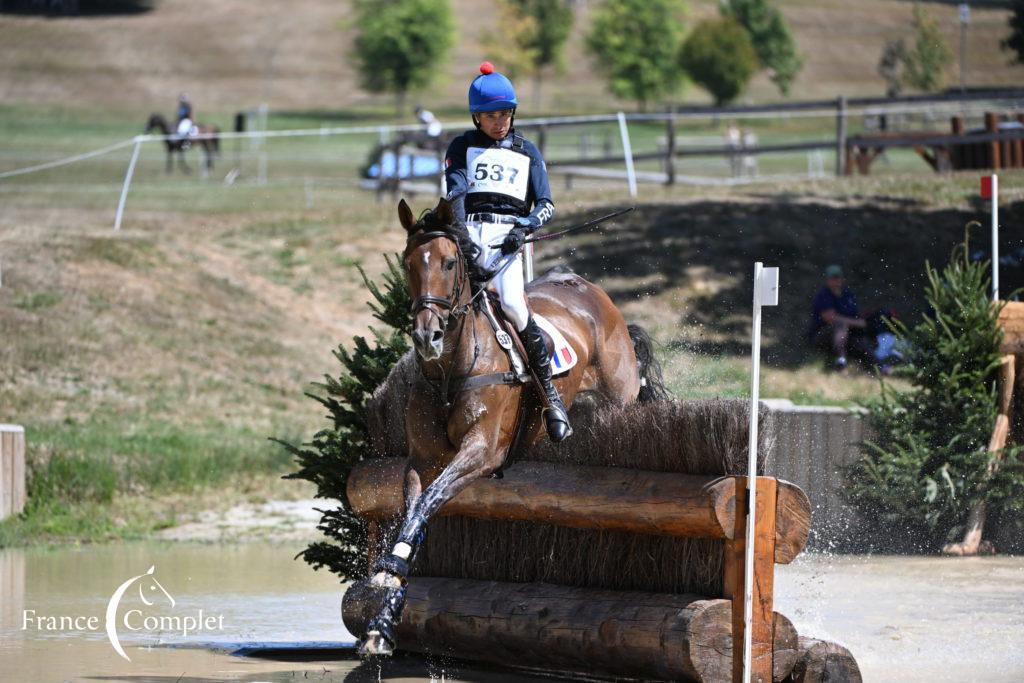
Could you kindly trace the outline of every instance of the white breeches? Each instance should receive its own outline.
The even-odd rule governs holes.
[[[521,251],[516,259],[492,280],[488,288],[497,293],[504,313],[518,331],[522,331],[526,326],[529,319],[529,314],[524,289],[523,257]],[[502,223],[482,223],[474,221],[467,223],[467,229],[471,238],[481,249],[476,262],[485,268],[490,268],[502,257],[500,245],[504,238],[514,225]],[[499,247],[491,248],[490,244],[499,244]]]
[[[177,136],[180,138],[184,138],[190,136],[194,124],[190,118],[184,118],[179,123],[177,129]]]

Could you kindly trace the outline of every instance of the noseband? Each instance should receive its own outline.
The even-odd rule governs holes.
[[[427,310],[438,318],[443,330],[447,330],[453,318],[458,318],[465,314],[465,307],[455,308],[461,297],[463,285],[466,276],[465,271],[465,259],[458,242],[453,236],[444,231],[429,231],[416,234],[410,237],[406,252],[438,238],[445,238],[450,240],[455,244],[458,256],[457,264],[458,270],[452,291],[448,297],[439,296],[429,293],[419,296],[412,302],[411,311],[414,316],[422,310]],[[443,309],[448,312],[444,314],[430,306],[435,306],[439,309]]]

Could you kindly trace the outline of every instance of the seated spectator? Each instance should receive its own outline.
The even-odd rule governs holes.
[[[825,283],[813,298],[810,326],[808,332],[808,338],[812,345],[829,353],[831,357],[834,369],[841,372],[846,368],[850,351],[865,352],[865,332],[868,322],[860,316],[856,297],[850,288],[846,286],[842,269],[839,265],[829,265],[825,270]]]

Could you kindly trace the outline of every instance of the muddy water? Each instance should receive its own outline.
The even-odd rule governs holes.
[[[401,658],[383,670],[359,665],[340,648],[353,642],[339,620],[341,588],[331,576],[290,559],[302,546],[255,543],[234,546],[175,543],[126,545],[50,550],[0,550],[0,681],[118,680],[160,683],[232,680],[257,681],[319,680],[324,681],[431,680],[500,681],[531,680],[522,674],[472,669],[454,662]],[[777,568],[777,609],[792,618],[801,634],[827,638],[846,644],[859,660],[867,681],[1024,681],[1024,558],[985,558],[962,560],[931,558],[864,558],[805,555],[792,565]],[[271,658],[240,657],[228,654],[241,646],[278,648]],[[322,648],[315,657],[289,657],[286,649],[298,645]],[[112,609],[113,636],[130,662],[118,654],[105,628],[107,609]]]
[[[791,565],[778,567],[776,578],[776,610],[791,618],[800,634],[837,641],[849,648],[859,662],[866,681],[947,681],[1024,682],[1024,557],[945,558],[935,557],[863,557],[804,554]]]

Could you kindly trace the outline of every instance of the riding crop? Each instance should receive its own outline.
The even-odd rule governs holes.
[[[636,207],[628,207],[560,231],[531,237],[524,240],[524,245],[540,241],[560,238],[568,234],[589,228],[632,211]],[[490,270],[490,274],[484,284],[488,283],[507,268],[518,255],[522,248],[522,247],[498,260],[494,267]],[[501,243],[489,245],[492,249],[500,247]]]

